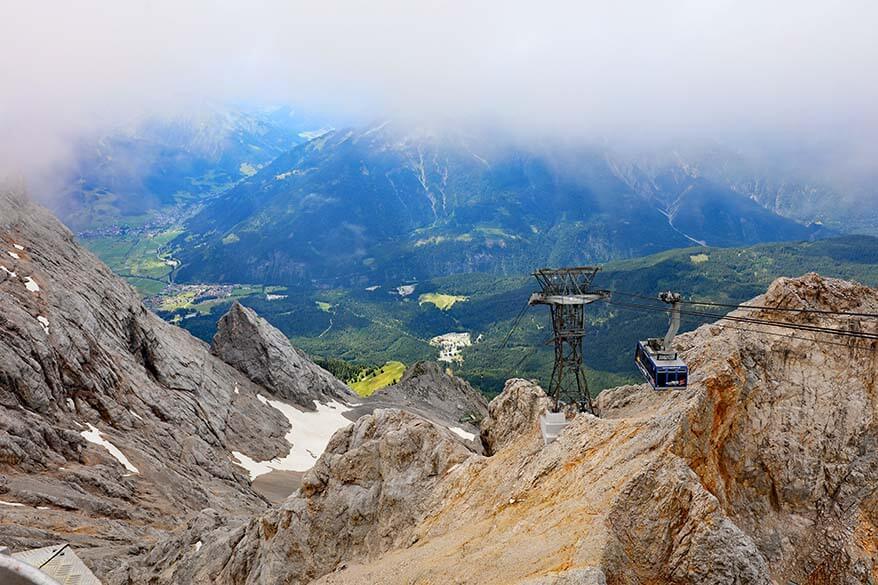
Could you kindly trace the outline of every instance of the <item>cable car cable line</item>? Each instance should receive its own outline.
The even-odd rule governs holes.
[[[527,301],[513,321],[512,325],[503,342],[499,347],[501,350],[505,348],[514,331],[515,330],[524,314],[530,305]]]
[[[706,301],[682,300],[681,303],[685,304],[707,306],[721,307],[735,309],[743,309],[807,313],[848,316],[872,318],[878,318],[878,313],[836,311],[817,309],[798,308],[786,307],[777,307],[754,305],[725,303],[721,303]],[[627,296],[649,300],[657,300],[651,296],[634,293],[612,290],[610,294]]]
[[[765,335],[780,337],[787,339],[793,339],[810,342],[818,344],[824,344],[833,345],[850,348],[852,346],[848,343],[823,339],[810,338],[798,336],[791,333],[790,334],[743,328],[713,321],[710,321],[705,324],[711,324],[726,329]],[[639,313],[650,313],[655,311],[642,310],[623,306],[622,308]],[[874,348],[866,347],[858,347],[858,349],[863,349],[867,351],[877,351],[878,347]]]
[[[690,316],[703,317],[708,319],[725,320],[746,323],[755,324],[831,334],[840,336],[851,337],[874,340],[878,340],[878,334],[843,330],[807,324],[803,324],[748,317],[736,316],[713,313],[708,313],[701,311],[681,311],[681,314]],[[645,309],[660,312],[668,312],[663,308],[646,305],[627,304],[610,301],[610,304],[618,306],[626,306]]]
[[[843,330],[807,324],[794,323],[747,317],[727,315],[697,311],[690,311],[680,310],[681,315],[693,316],[708,319],[725,320],[744,323],[778,327],[820,333],[871,340],[878,340],[878,334]],[[667,309],[649,305],[624,303],[608,300],[609,305],[646,310],[657,312],[667,312]]]

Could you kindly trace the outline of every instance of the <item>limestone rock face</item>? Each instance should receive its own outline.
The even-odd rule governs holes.
[[[521,379],[511,379],[506,382],[503,392],[488,405],[488,415],[481,423],[481,437],[488,453],[495,453],[520,435],[530,433],[538,426],[539,417],[549,409],[550,401],[543,390],[534,382]]]
[[[190,526],[181,538],[159,546],[160,556],[152,553],[111,573],[108,583],[306,583],[352,560],[373,558],[393,547],[411,544],[411,529],[424,518],[435,505],[432,499],[436,487],[455,466],[475,455],[452,433],[418,416],[400,410],[386,409],[362,417],[353,425],[337,432],[315,466],[305,475],[302,488],[279,508],[270,511],[237,528],[210,519],[199,526]],[[198,553],[191,547],[197,538],[205,543]]]
[[[878,576],[878,558],[873,547],[878,533],[878,506],[874,495],[878,484],[878,353],[875,342],[818,334],[775,329],[781,336],[756,335],[709,325],[686,339],[688,359],[699,366],[695,376],[702,390],[695,406],[688,411],[673,444],[674,451],[684,458],[730,517],[742,530],[751,536],[771,567],[772,576],[779,582],[860,582]],[[777,279],[764,295],[749,304],[782,308],[869,313],[878,313],[878,293],[869,287],[810,274],[798,279]],[[878,331],[876,320],[819,313],[802,313],[778,310],[741,310],[737,313],[784,321],[854,331]]]
[[[617,552],[619,559],[605,567],[613,581],[624,582],[634,577],[643,582],[685,582],[709,584],[731,583],[735,582],[770,585],[771,581],[767,563],[753,541],[724,514],[716,498],[705,489],[682,460],[671,456],[657,460],[626,485],[609,512],[607,522],[612,538],[607,550]]]
[[[459,436],[472,438],[468,444],[477,451],[481,451],[481,444],[478,439],[479,423],[487,414],[487,402],[482,394],[467,382],[447,371],[437,362],[417,362],[407,368],[401,380],[396,384],[383,388],[368,398],[362,400],[361,411],[368,412],[380,408],[399,408],[419,415],[458,432]]]
[[[145,310],[135,292],[74,241],[73,235],[46,211],[15,194],[0,191],[0,329],[0,501],[0,544],[15,550],[68,541],[80,550],[84,547],[148,542],[175,525],[178,519],[210,505],[229,514],[252,514],[267,507],[232,462],[230,452],[237,449],[264,460],[287,453],[285,418],[256,399],[257,388],[249,379],[210,354],[206,345]]]
[[[355,396],[348,387],[322,368],[313,363],[307,355],[291,345],[290,341],[277,329],[250,309],[234,302],[229,311],[219,320],[217,330],[211,345],[211,352],[278,397],[288,400],[308,410],[313,410],[316,402],[324,403],[331,399],[350,400]]]

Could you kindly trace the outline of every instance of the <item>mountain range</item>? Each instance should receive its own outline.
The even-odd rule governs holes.
[[[371,128],[334,131],[294,148],[209,202],[184,224],[184,232],[171,244],[182,265],[176,276],[183,281],[290,284],[314,281],[359,287],[466,272],[521,273],[543,264],[584,264],[633,257],[694,244],[729,246],[771,241],[810,239],[831,233],[818,225],[805,225],[781,216],[728,186],[677,163],[656,169],[600,149],[563,150],[546,148],[502,146],[458,133],[402,132],[389,122]]]

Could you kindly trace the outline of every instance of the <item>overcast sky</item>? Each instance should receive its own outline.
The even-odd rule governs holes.
[[[365,2],[78,0],[74,1],[4,0],[0,27],[0,157],[5,167],[37,175],[70,155],[71,140],[154,115],[174,113],[206,100],[293,104],[366,119],[404,117],[426,122],[494,125],[510,132],[568,139],[660,140],[682,136],[723,139],[727,137],[817,143],[873,162],[878,125],[878,51],[875,40],[878,5],[874,0],[794,1],[513,1],[432,2],[381,0]]]

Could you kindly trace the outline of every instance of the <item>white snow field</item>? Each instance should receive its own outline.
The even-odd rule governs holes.
[[[260,394],[256,397],[264,404],[271,406],[283,414],[291,425],[291,429],[285,437],[290,446],[290,451],[286,456],[266,461],[256,461],[244,454],[233,450],[233,455],[239,465],[247,470],[251,480],[274,470],[304,472],[311,468],[316,460],[323,452],[333,434],[340,429],[352,423],[342,414],[351,409],[335,400],[325,404],[318,403],[316,412],[302,411],[281,401],[268,399]]]

